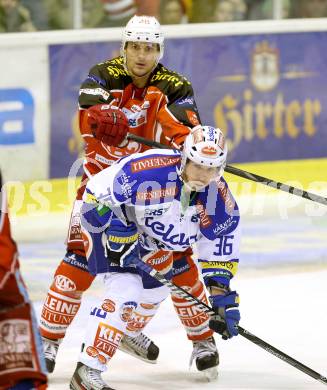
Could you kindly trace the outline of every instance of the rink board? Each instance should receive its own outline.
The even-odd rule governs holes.
[[[15,215],[45,215],[48,213],[69,213],[80,181],[80,176],[75,176],[68,179],[55,179],[24,182],[9,182],[7,186],[11,211]],[[270,179],[294,186],[298,188],[313,192],[327,197],[327,159],[313,159],[311,160],[302,160],[280,161],[256,163],[242,164],[232,164],[237,167],[246,171],[260,175]],[[234,194],[239,201],[242,202],[242,198],[246,199],[257,196],[271,196],[276,199],[282,195],[287,197],[296,204],[305,205],[312,202],[299,200],[294,195],[284,194],[279,191],[261,184],[241,178],[237,176],[225,173],[225,176]],[[327,208],[321,204],[321,208],[327,212]],[[250,209],[247,214],[252,214]]]
[[[324,158],[326,141],[327,99],[324,89],[326,84],[327,62],[325,47],[327,28],[325,20],[311,20],[267,21],[175,26],[164,26],[167,41],[164,62],[166,66],[185,74],[192,82],[203,122],[221,127],[228,135],[230,163],[236,163]],[[86,76],[90,66],[118,53],[121,29],[106,29],[8,34],[0,37],[1,67],[4,75],[0,89],[0,164],[3,168],[5,180],[38,180],[67,177],[73,164],[82,154],[82,144],[78,132],[76,117],[79,86]],[[11,163],[15,154],[15,164]]]
[[[327,32],[283,33],[190,38],[175,38],[168,41],[163,61],[166,67],[176,70],[187,77],[192,82],[202,122],[219,127],[227,134],[229,151],[229,162],[234,163],[321,158],[326,157],[327,131],[327,97],[325,91],[327,68],[327,57],[323,55],[327,38]],[[68,174],[70,168],[82,149],[76,121],[76,105],[79,86],[87,76],[89,68],[96,63],[119,55],[119,42],[51,45],[49,49],[50,66],[51,106],[54,113],[51,122],[50,177],[62,177]],[[318,58],[312,63],[311,58]],[[297,45],[301,40],[301,46]]]

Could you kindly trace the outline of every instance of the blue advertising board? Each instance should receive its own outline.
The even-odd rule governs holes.
[[[34,123],[35,103],[30,91],[24,88],[0,88],[0,146],[3,145],[9,146],[27,144],[32,144],[35,142]]]
[[[227,135],[230,153],[228,162],[253,162],[326,157],[327,137],[327,95],[325,91],[327,72],[326,32],[261,34],[249,35],[174,39],[167,40],[165,55],[162,62],[168,67],[182,73],[192,82],[201,117],[203,123],[220,127]],[[50,46],[51,84],[51,150],[50,177],[63,177],[67,175],[72,164],[80,153],[76,115],[79,86],[86,76],[89,68],[93,65],[118,54],[119,42],[109,43],[88,43]]]

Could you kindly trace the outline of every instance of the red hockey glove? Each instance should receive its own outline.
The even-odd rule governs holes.
[[[105,104],[98,104],[87,109],[88,122],[95,138],[111,146],[118,146],[124,141],[126,136],[129,129],[129,125],[127,117],[121,109],[114,107],[110,107]]]

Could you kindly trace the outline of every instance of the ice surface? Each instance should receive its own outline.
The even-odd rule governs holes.
[[[326,334],[327,320],[327,261],[327,227],[325,219],[294,218],[286,220],[272,220],[263,217],[250,219],[243,224],[244,232],[240,269],[232,285],[240,294],[241,325],[257,336],[318,372],[327,375],[327,338]],[[162,305],[157,315],[144,332],[160,346],[160,355],[157,365],[147,364],[121,352],[117,353],[103,377],[113,388],[120,390],[166,390],[191,389],[252,390],[303,389],[312,390],[326,387],[322,384],[240,336],[224,342],[217,334],[216,340],[220,354],[219,379],[208,384],[194,368],[189,372],[188,364],[192,348],[174,311],[171,300],[167,299]],[[22,270],[38,314],[54,271],[64,253],[63,241],[20,242]],[[49,390],[66,390],[75,367],[79,349],[83,338],[85,322],[90,307],[102,294],[101,282],[97,281],[85,295],[81,309],[70,328],[60,348],[55,371],[50,377]]]

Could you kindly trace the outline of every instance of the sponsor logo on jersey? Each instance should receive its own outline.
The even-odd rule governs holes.
[[[143,192],[137,192],[135,197],[139,200],[143,200],[159,199],[169,197],[175,197],[178,191],[178,189],[175,185],[175,187],[162,188],[162,189],[155,190]]]
[[[107,312],[113,313],[115,310],[115,302],[109,299],[105,299],[102,305],[101,306],[102,309]]]
[[[117,180],[121,186],[120,188],[119,186],[120,193],[127,199],[132,196],[132,190],[129,179],[130,179],[130,176],[126,175],[123,171],[117,179]]]
[[[188,236],[184,233],[173,234],[175,228],[173,224],[166,225],[158,221],[153,221],[153,218],[145,218],[145,226],[149,227],[155,235],[159,236],[161,241],[165,243],[165,244],[169,243],[173,246],[178,246],[187,247],[191,245],[192,243],[196,242],[197,237],[196,233],[195,235]]]
[[[177,106],[178,105],[185,106],[192,106],[196,103],[195,102],[193,97],[188,97],[184,98],[181,98],[176,101]]]
[[[87,78],[86,77],[86,81],[89,80],[93,81],[101,85],[101,86],[105,86],[106,84],[105,80],[100,78],[95,75],[89,74]]]
[[[102,352],[111,357],[113,356],[123,336],[123,332],[114,327],[108,325],[104,323],[100,322],[97,331],[94,342],[94,346],[98,351]]]
[[[131,318],[133,313],[137,306],[137,303],[133,301],[129,301],[124,303],[123,304],[120,311],[120,317],[123,322],[128,322]]]
[[[110,95],[108,92],[101,88],[81,88],[79,94],[81,95],[82,93],[90,95],[97,95],[101,96],[106,100],[108,99]]]
[[[121,75],[126,76],[127,74],[127,72],[122,68],[118,66],[109,65],[107,68],[108,72],[111,76],[115,78],[119,78]]]
[[[55,278],[55,285],[59,290],[64,291],[75,291],[76,289],[76,285],[72,280],[67,277],[63,275],[57,275]]]
[[[195,112],[188,110],[186,110],[186,113],[187,117],[191,124],[193,124],[195,126],[200,124],[197,116]]]
[[[220,224],[216,224],[216,226],[213,230],[214,232],[217,236],[229,229],[232,226],[238,222],[233,218],[235,217],[229,217],[225,222]]]
[[[144,216],[147,217],[156,216],[160,216],[167,212],[169,209],[169,207],[163,207],[159,208],[146,208],[144,212]]]
[[[129,127],[135,128],[147,122],[147,108],[145,108],[147,105],[142,109],[142,107],[134,104],[129,108],[125,107],[121,109],[125,114],[128,119],[129,123]]]
[[[224,201],[225,205],[225,209],[228,214],[231,214],[234,209],[235,203],[235,202],[229,189],[224,181],[220,180],[219,181],[217,184],[218,188],[218,191]]]
[[[102,156],[97,153],[95,156],[95,160],[107,165],[111,165],[115,162],[112,160],[110,160]]]
[[[200,200],[198,200],[196,206],[197,213],[199,214],[200,218],[200,226],[204,228],[205,228],[209,227],[212,223],[211,219],[208,215],[203,205]]]
[[[151,158],[147,158],[133,162],[131,164],[132,172],[134,173],[142,171],[147,170],[153,169],[161,167],[165,167],[174,165],[180,161],[180,157],[149,157]]]
[[[191,83],[184,77],[175,72],[169,72],[166,68],[162,67],[162,70],[157,70],[157,72],[152,76],[151,81],[152,82],[154,81],[165,80],[171,83],[173,83],[175,87],[179,87],[181,84],[182,86],[185,81],[187,85]]]

